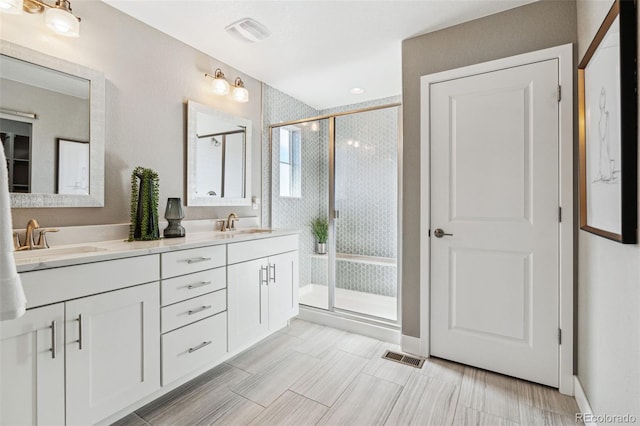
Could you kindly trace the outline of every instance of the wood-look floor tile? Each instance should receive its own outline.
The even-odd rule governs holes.
[[[140,416],[153,426],[176,425],[215,424],[246,424],[255,418],[264,408],[224,388],[219,389],[193,395],[179,404],[172,404],[165,406],[154,403],[156,410],[147,410]]]
[[[519,409],[517,380],[509,377],[470,367],[466,367],[462,382],[459,400],[459,404],[500,417],[504,418],[515,423],[519,422]]]
[[[295,392],[327,406],[331,406],[358,375],[362,370],[367,362],[367,360],[361,357],[341,351],[333,350],[316,366],[300,378],[290,389]]]
[[[364,425],[371,426],[384,424],[394,405],[402,389],[399,385],[361,373],[345,391],[320,421],[317,425]]]
[[[388,349],[398,353],[402,353],[399,346],[390,344],[383,344],[382,349],[378,351],[375,357],[368,362],[363,371],[364,373],[386,380],[396,383],[400,385],[405,385],[411,376],[419,370],[414,367],[410,366],[386,359],[382,358]]]
[[[213,393],[223,390],[235,385],[250,376],[250,374],[227,364],[221,364],[150,403],[135,412],[147,422],[154,424],[160,419],[169,418],[175,413],[193,411],[194,409],[200,414],[195,414],[195,418],[207,417],[207,404],[211,403]],[[212,399],[217,400],[217,396]]]
[[[297,394],[290,391],[286,391],[257,417],[254,420],[251,424],[258,426],[300,426],[315,425],[327,411],[328,407]]]
[[[150,425],[134,413],[132,413],[127,416],[111,424],[111,426],[148,426]]]
[[[335,348],[366,358],[371,359],[378,353],[384,343],[378,340],[364,336],[351,333],[346,333],[335,342]]]
[[[454,362],[438,358],[431,357],[426,359],[423,367],[419,370],[421,374],[443,381],[447,381],[458,385],[461,383],[464,374],[465,366]]]
[[[275,333],[231,359],[227,361],[227,363],[253,374],[257,374],[262,372],[270,365],[282,359],[285,353],[291,348],[300,344],[302,339],[283,333]]]
[[[480,411],[471,408],[458,405],[454,419],[453,426],[518,426],[519,424],[500,417],[496,416]]]
[[[274,364],[262,373],[249,377],[241,382],[232,389],[236,393],[261,405],[266,407],[274,401],[303,375],[317,364],[319,360],[313,357],[293,351],[291,351],[281,356],[281,360]]]
[[[432,426],[450,425],[454,418],[458,398],[459,386],[454,384],[438,380],[419,374],[413,374],[405,386],[385,425],[401,425]]]
[[[558,390],[553,388],[521,380],[516,381],[521,402],[528,405],[547,411],[551,411],[563,415],[574,417],[575,413],[579,411],[575,398],[570,396],[560,394]]]
[[[344,331],[328,327],[320,326],[318,328],[314,328],[314,333],[304,338],[302,342],[293,348],[294,350],[319,358],[323,358],[335,347],[336,343],[348,333],[344,332]]]
[[[544,410],[522,403],[520,404],[520,412],[521,418],[520,422],[522,425],[533,426],[574,426],[582,423],[575,420],[575,414],[570,415],[566,415]]]
[[[289,323],[288,327],[284,328],[281,332],[298,337],[303,339],[314,338],[318,332],[328,327],[319,324],[298,319],[294,318]]]

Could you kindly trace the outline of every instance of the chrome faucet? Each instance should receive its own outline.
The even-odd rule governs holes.
[[[47,228],[41,229],[36,219],[30,219],[27,224],[24,244],[21,244],[18,233],[14,233],[14,247],[16,251],[29,250],[45,248],[49,248],[49,245],[46,239],[46,232],[58,232],[59,228]],[[36,230],[40,230],[37,244],[35,241],[34,234]]]

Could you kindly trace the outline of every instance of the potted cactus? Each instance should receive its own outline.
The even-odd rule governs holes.
[[[327,219],[319,217],[311,222],[312,233],[314,234],[316,241],[316,253],[321,254],[326,254],[326,245],[328,237],[328,224]]]

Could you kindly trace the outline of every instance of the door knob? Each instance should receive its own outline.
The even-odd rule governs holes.
[[[434,236],[438,238],[442,238],[444,236],[452,236],[454,235],[450,233],[446,233],[440,228],[438,228],[434,230]]]

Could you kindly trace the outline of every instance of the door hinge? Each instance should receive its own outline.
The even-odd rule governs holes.
[[[334,219],[339,219],[339,210],[334,210]]]
[[[561,224],[562,221],[562,209],[560,206],[558,209],[558,219]]]
[[[561,91],[561,87],[562,86],[558,85],[557,90],[557,101],[560,102],[561,100],[562,95]]]
[[[558,344],[561,345],[562,343],[562,331],[559,327],[558,332]]]

